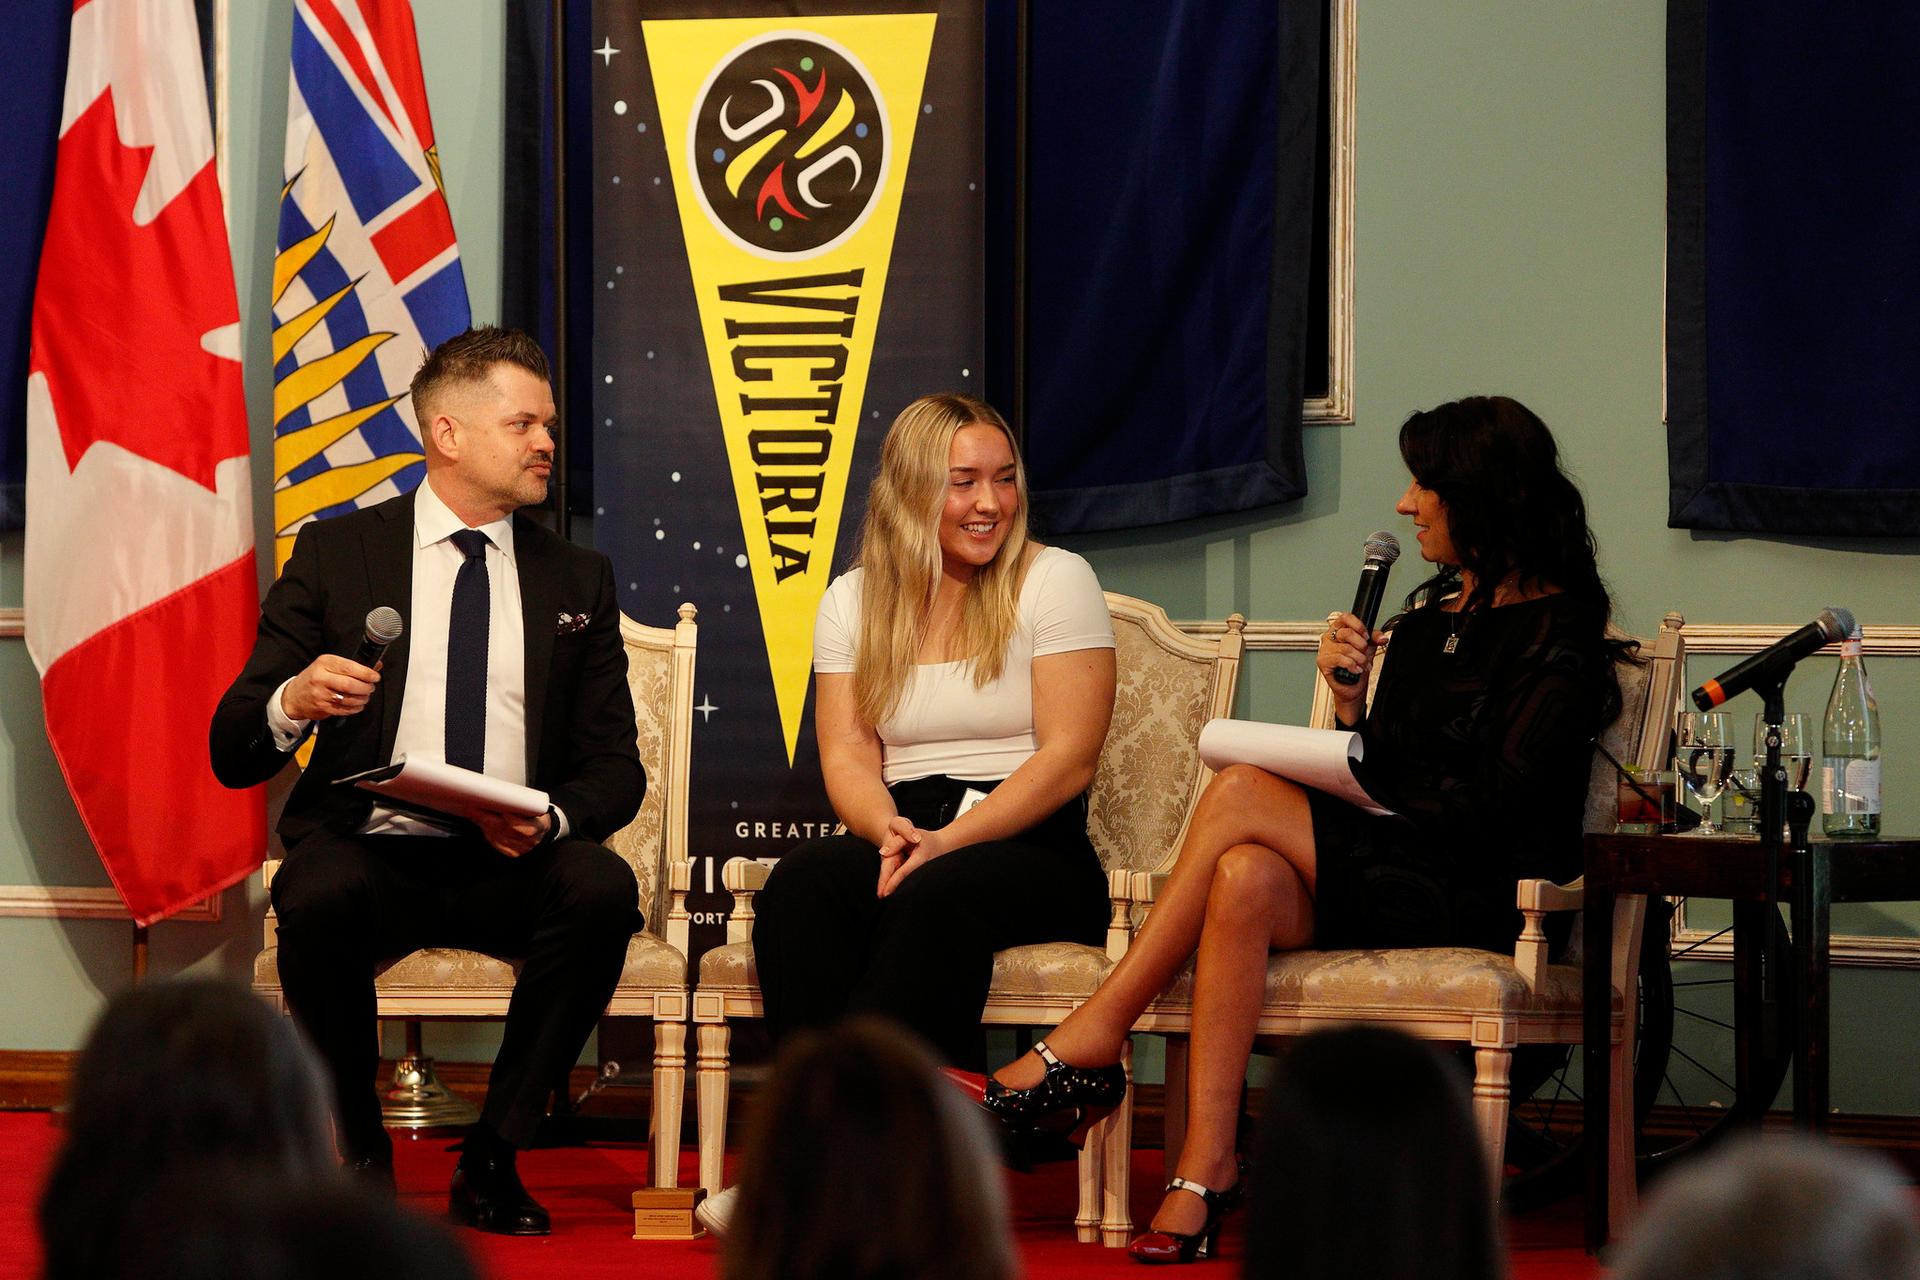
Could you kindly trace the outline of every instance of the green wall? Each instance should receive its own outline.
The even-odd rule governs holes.
[[[1597,5],[1369,0],[1358,8],[1355,425],[1309,429],[1306,445],[1312,495],[1293,506],[1168,528],[1063,540],[1090,556],[1107,587],[1156,599],[1177,617],[1316,618],[1350,598],[1360,540],[1373,528],[1404,528],[1390,508],[1405,484],[1393,437],[1408,412],[1471,392],[1500,392],[1524,399],[1552,425],[1586,494],[1623,625],[1646,632],[1672,607],[1694,622],[1799,624],[1828,602],[1848,605],[1869,625],[1920,625],[1910,544],[1700,535],[1666,528],[1662,381],[1664,5],[1648,0]],[[500,247],[500,0],[416,0],[443,163],[478,320],[497,315]],[[259,492],[268,489],[267,281],[279,178],[289,3],[234,4],[230,202],[251,370]],[[36,685],[19,641],[0,644],[0,882],[101,883],[39,732]],[[126,925],[0,919],[0,964],[33,977],[0,993],[0,1048],[72,1048],[101,996],[126,980]],[[1834,1103],[1845,1111],[1920,1114],[1920,1088],[1906,1062],[1920,1014],[1920,972],[1843,970],[1835,978]],[[1889,829],[1912,830],[1920,751],[1920,663],[1870,660],[1887,725]],[[246,972],[258,935],[259,891],[234,891],[223,924],[163,926],[155,931],[156,966]],[[1259,654],[1249,661],[1241,714],[1293,719],[1305,713],[1312,679],[1307,655]],[[1913,936],[1919,914],[1901,906],[1846,914],[1835,927]],[[1792,687],[1792,706],[1819,713],[1832,665],[1822,658]],[[0,558],[0,605],[18,602],[17,546]],[[1809,429],[1825,429],[1824,404],[1844,397],[1825,387],[1806,407]],[[1723,659],[1697,657],[1695,676],[1711,675]]]

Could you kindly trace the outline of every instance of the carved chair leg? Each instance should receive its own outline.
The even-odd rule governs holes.
[[[1111,1121],[1110,1117],[1091,1129],[1076,1160],[1078,1198],[1075,1220],[1076,1238],[1081,1243],[1093,1243],[1099,1239],[1103,1166],[1102,1153]]]
[[[698,1024],[696,1030],[697,1045],[696,1080],[700,1184],[710,1196],[722,1189],[724,1151],[726,1136],[730,1066],[729,1062],[731,1029],[727,1022]]]
[[[1130,1038],[1123,1047],[1121,1060],[1128,1073],[1128,1086],[1120,1107],[1099,1128],[1102,1133],[1100,1154],[1103,1166],[1101,1174],[1102,1207],[1100,1238],[1103,1245],[1113,1248],[1124,1247],[1132,1236],[1132,1222],[1130,1214],[1131,1156],[1135,1096],[1131,1075],[1132,1046]]]
[[[1504,1175],[1504,1150],[1510,1107],[1511,1049],[1476,1047],[1472,1108],[1487,1160],[1494,1196],[1497,1201]]]
[[[650,1161],[653,1186],[661,1188],[678,1187],[686,1065],[686,1022],[656,1019],[654,1025],[653,1107]]]

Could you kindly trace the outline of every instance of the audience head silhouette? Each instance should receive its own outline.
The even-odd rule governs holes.
[[[477,1280],[479,1271],[446,1226],[342,1179],[325,1184],[284,1185],[231,1171],[167,1197],[149,1198],[129,1234],[145,1242],[145,1253],[129,1258],[126,1280],[361,1280]]]
[[[764,1098],[758,1103],[741,1177],[741,1200],[726,1238],[722,1274],[728,1280],[1004,1280],[1016,1272],[997,1158],[983,1124],[956,1089],[941,1078],[931,1054],[902,1028],[876,1019],[854,1019],[829,1032],[797,1034],[782,1048]]]
[[[1246,1275],[1250,1277],[1286,1277],[1290,1280],[1366,1277],[1370,1280],[1487,1280],[1502,1274],[1503,1261],[1493,1212],[1491,1186],[1462,1073],[1431,1047],[1394,1031],[1354,1027],[1305,1036],[1276,1063],[1267,1092],[1258,1161],[1250,1176],[1255,1203]]]
[[[1749,1142],[1674,1171],[1655,1193],[1647,1211],[1616,1260],[1613,1275],[1624,1280],[1920,1280],[1920,1233],[1912,1191],[1893,1168],[1879,1159],[1799,1138]]]
[[[120,994],[109,1003],[88,1038],[73,1077],[65,1142],[47,1178],[39,1208],[48,1280],[120,1274],[120,1260],[137,1261],[147,1242],[127,1238],[127,1224],[154,1219],[148,1205],[227,1172],[292,1185],[339,1177],[322,1071],[290,1023],[242,986],[205,979],[148,982]]]

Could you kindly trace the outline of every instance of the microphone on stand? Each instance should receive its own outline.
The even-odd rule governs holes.
[[[353,657],[354,661],[372,669],[380,662],[386,648],[403,634],[404,626],[402,618],[397,610],[387,606],[378,606],[366,614],[363,638]]]
[[[1828,644],[1845,639],[1853,629],[1856,619],[1845,608],[1834,607],[1823,610],[1814,620],[1694,690],[1690,697],[1699,710],[1708,711],[1758,684],[1774,684],[1783,680],[1798,661]]]
[[[1351,612],[1360,618],[1363,628],[1370,636],[1383,599],[1389,570],[1400,554],[1400,546],[1396,537],[1389,531],[1377,531],[1368,537],[1363,544],[1364,562]],[[1347,685],[1357,684],[1361,678],[1359,674],[1337,666],[1332,673],[1336,681]]]

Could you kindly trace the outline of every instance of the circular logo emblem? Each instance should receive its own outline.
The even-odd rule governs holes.
[[[811,32],[783,31],[764,34],[737,47],[716,65],[695,100],[688,131],[689,167],[701,206],[713,224],[738,247],[763,257],[810,257],[840,244],[863,224],[887,178],[889,148],[883,99],[865,68],[845,47]]]

